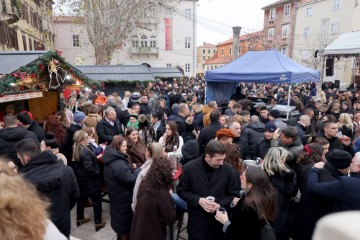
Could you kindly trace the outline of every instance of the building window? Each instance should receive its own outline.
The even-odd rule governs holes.
[[[333,10],[335,10],[340,9],[341,5],[341,0],[333,0]]]
[[[311,28],[312,27],[309,26],[305,27],[304,32],[304,37],[309,37],[311,33]]]
[[[80,47],[79,36],[80,35],[73,35],[73,47]]]
[[[312,6],[310,6],[306,8],[306,16],[312,16]]]
[[[170,63],[166,64],[166,66],[167,68],[171,68],[173,66],[171,65],[173,64]]]
[[[268,39],[273,39],[274,37],[274,28],[269,28],[268,31]]]
[[[185,72],[189,73],[190,71],[190,64],[185,64]]]
[[[289,24],[285,25],[283,25],[282,28],[282,38],[288,38],[289,34]]]
[[[191,44],[190,45],[191,39],[190,37],[185,37],[185,48],[188,49],[190,48]]]
[[[150,47],[152,48],[156,48],[156,47],[157,43],[156,45],[157,40],[156,42],[156,37],[155,36],[151,36],[149,42]]]
[[[190,19],[191,17],[191,9],[185,9],[185,17],[186,19]]]
[[[137,48],[139,47],[139,41],[137,36],[133,36],[132,41],[132,47]]]
[[[213,53],[215,53],[216,52],[216,50],[213,50]],[[209,52],[209,53],[211,53]],[[209,50],[210,51],[210,50]]]
[[[32,42],[31,38],[29,38],[29,50],[32,51],[33,49]]]
[[[203,61],[207,60],[206,59],[206,57],[203,57]]]
[[[287,55],[287,46],[282,46],[281,48],[281,52],[285,55]]]
[[[301,50],[300,51],[301,57],[301,61],[305,61],[308,60],[309,56],[309,51],[307,49],[303,49]]]
[[[232,55],[232,48],[229,48],[229,55]]]
[[[202,52],[203,52],[204,55],[206,52],[206,50],[204,48]]]
[[[288,4],[284,6],[284,16],[290,16],[291,4]]]
[[[148,47],[148,45],[147,36],[143,35],[142,34],[140,44],[142,48]]]
[[[270,8],[269,15],[269,21],[271,21],[275,20],[276,10],[276,8],[272,8],[271,10]]]
[[[224,56],[224,48],[222,48],[221,53],[222,56]]]
[[[339,22],[332,22],[330,25],[330,32],[331,34],[335,34],[339,32]]]

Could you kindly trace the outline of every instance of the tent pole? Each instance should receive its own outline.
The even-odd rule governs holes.
[[[290,94],[292,89],[292,85],[290,84],[288,92],[288,100],[287,107],[288,105],[286,120],[287,121],[289,117],[289,113],[290,101]]]

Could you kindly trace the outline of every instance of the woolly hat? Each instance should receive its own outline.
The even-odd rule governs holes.
[[[342,150],[334,149],[329,153],[327,161],[337,169],[344,169],[350,166],[350,165],[352,161],[352,156],[347,152]]]
[[[76,111],[74,114],[73,121],[76,123],[80,123],[86,116],[83,112],[79,111]]]
[[[269,122],[265,124],[265,131],[271,132],[275,132],[276,128],[277,130],[277,125],[276,127],[275,123],[271,122]]]
[[[18,115],[17,117],[18,119],[22,124],[27,125],[31,124],[31,120],[30,116],[27,112],[23,112],[19,114]]]
[[[276,118],[280,118],[281,115],[279,110],[275,109],[274,109],[270,111],[269,115],[276,119]]]

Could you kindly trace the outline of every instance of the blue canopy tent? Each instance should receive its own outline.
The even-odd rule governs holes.
[[[274,49],[275,50],[259,51],[249,51],[238,59],[218,69],[205,72],[205,78],[207,82],[206,91],[206,102],[213,100],[220,102],[225,99],[229,100],[237,85],[241,82],[269,83],[274,84],[290,84],[290,91],[291,89],[291,84],[307,82],[318,82],[320,79],[320,72],[304,66],[296,62],[280,52]],[[288,104],[289,106],[290,97]]]

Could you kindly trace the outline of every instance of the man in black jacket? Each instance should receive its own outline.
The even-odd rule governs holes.
[[[210,121],[211,121],[210,125],[202,129],[201,130],[199,135],[197,139],[199,146],[200,155],[204,154],[205,152],[205,148],[206,146],[211,140],[216,138],[216,133],[219,129],[223,128],[219,122],[220,114],[221,113],[217,110],[215,110],[210,113]]]
[[[113,139],[114,136],[117,135],[122,134],[121,124],[119,120],[118,121],[116,113],[114,109],[115,108],[108,107],[105,111],[105,117],[101,120],[98,123],[96,127],[96,131],[98,135],[99,140],[99,144],[102,143],[106,143],[110,144]]]
[[[75,175],[72,169],[64,164],[63,161],[59,161],[57,157],[50,151],[41,152],[40,144],[36,139],[21,140],[16,146],[17,153],[24,167],[21,171],[24,175],[24,178],[31,182],[36,186],[37,190],[49,199],[51,204],[50,209],[50,217],[52,221],[65,236],[69,237],[71,229],[70,216],[71,209],[75,206],[76,202],[79,197],[79,190]]]
[[[32,120],[28,112],[23,112],[19,114],[18,115],[17,117],[22,126],[23,127],[29,131],[34,132],[37,137],[40,143],[43,139],[44,139],[45,135],[43,128],[41,128],[37,122]]]
[[[188,229],[189,239],[196,240],[221,240],[226,238],[222,230],[222,226],[214,217],[214,213],[220,206],[228,208],[234,197],[236,197],[239,191],[236,181],[235,173],[230,165],[224,162],[226,155],[226,150],[224,145],[220,141],[212,140],[207,144],[205,151],[205,155],[188,163],[184,167],[183,172],[177,190],[179,195],[188,205]],[[209,196],[215,197],[215,200],[209,200]]]
[[[241,155],[242,160],[246,160],[246,156],[248,156],[248,154],[249,148],[248,143],[245,139],[241,137],[241,125],[239,122],[235,121],[234,121],[229,124],[229,128],[235,136],[233,140],[233,144],[237,144],[239,147]]]
[[[20,169],[23,167],[20,160],[17,156],[15,147],[16,143],[24,139],[33,139],[38,140],[35,134],[22,127],[18,127],[18,121],[15,115],[5,115],[4,118],[4,128],[0,130],[0,155],[1,155],[13,161],[18,168]]]
[[[270,148],[271,144],[271,141],[276,141],[278,140],[273,140],[273,136],[275,131],[277,128],[274,122],[269,122],[265,125],[264,134],[264,138],[257,142],[255,149],[255,156],[260,158],[263,159],[264,159],[264,157]]]
[[[180,135],[185,131],[185,127],[186,123],[185,124],[186,117],[190,115],[189,107],[187,104],[183,103],[181,103],[178,108],[178,113],[169,117],[168,120],[175,121],[177,125],[177,130],[179,135]]]

